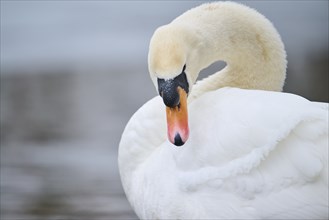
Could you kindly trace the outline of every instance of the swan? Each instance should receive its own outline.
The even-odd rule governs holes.
[[[316,103],[296,95],[281,92],[285,81],[287,61],[284,46],[278,33],[270,21],[255,10],[241,4],[230,2],[216,2],[203,4],[184,13],[168,24],[160,27],[154,33],[150,42],[148,59],[150,76],[159,95],[146,103],[133,115],[125,128],[119,145],[118,164],[123,187],[129,201],[139,218],[144,219],[328,219],[328,103]],[[218,60],[226,61],[226,68],[196,83],[199,72]]]

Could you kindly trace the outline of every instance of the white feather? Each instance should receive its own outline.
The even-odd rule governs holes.
[[[203,10],[216,10],[222,7],[228,7],[228,11],[238,9],[236,15],[250,20],[248,12],[258,25],[269,25],[264,29],[277,36],[265,37],[268,41],[264,45],[274,60],[267,63],[264,59],[258,59],[258,65],[263,66],[253,72],[249,69],[236,69],[229,67],[194,86],[189,106],[190,139],[181,147],[175,147],[166,139],[165,107],[160,97],[156,97],[145,104],[133,115],[126,127],[121,139],[119,151],[119,165],[122,182],[128,199],[138,216],[143,219],[328,219],[328,103],[311,102],[299,96],[292,94],[250,89],[280,90],[285,76],[284,69],[286,65],[285,54],[281,41],[270,23],[256,20],[266,19],[256,12],[243,6],[233,3],[214,3],[190,10],[175,20],[172,25],[179,25],[198,15],[201,21],[213,21],[213,17],[209,18]],[[240,81],[229,81],[226,77],[230,74],[241,77]],[[194,79],[193,72],[200,68],[190,69],[186,63],[190,81]],[[156,60],[150,65],[151,77],[155,77]],[[249,48],[252,57],[258,53]],[[266,83],[257,84],[263,77]],[[247,89],[232,88],[239,85]],[[219,16],[222,20],[227,10]],[[152,51],[148,62],[153,60]],[[231,61],[239,61],[235,56]],[[176,69],[174,63],[170,68]],[[273,43],[270,39],[278,41]],[[242,61],[242,66],[247,64]],[[268,69],[270,74],[266,74]]]

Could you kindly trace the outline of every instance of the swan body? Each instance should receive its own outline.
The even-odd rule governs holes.
[[[151,77],[156,86],[157,78],[171,79],[182,71],[182,67],[186,64],[186,76],[190,87],[188,101],[190,132],[188,141],[181,147],[175,147],[166,138],[165,106],[160,96],[155,97],[145,104],[132,116],[122,135],[119,150],[119,166],[122,183],[128,199],[140,219],[328,219],[328,104],[311,102],[299,96],[281,92],[285,76],[286,61],[284,48],[279,36],[270,22],[254,10],[235,3],[225,2],[205,4],[186,12],[167,26],[161,27],[155,33],[150,43],[149,66]],[[193,85],[200,70],[218,59],[226,60],[227,65],[223,70]],[[214,36],[221,37],[222,43],[214,43]],[[249,33],[243,22],[255,24],[255,27],[249,25]],[[214,22],[223,32],[218,33],[214,28]],[[172,56],[161,59],[159,52]],[[250,51],[251,45],[261,42]],[[184,41],[177,37],[176,33],[183,37]],[[202,26],[207,34],[200,32]],[[231,49],[242,48],[238,52]]]

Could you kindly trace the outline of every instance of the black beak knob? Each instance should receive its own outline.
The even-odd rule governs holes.
[[[179,103],[179,95],[177,89],[178,86],[176,82],[172,79],[166,80],[166,81],[163,79],[158,79],[159,91],[160,95],[163,99],[165,105],[172,108],[176,107]]]
[[[178,87],[179,87],[183,88],[186,92],[188,95],[188,85],[187,78],[185,72],[182,72],[182,73],[173,79],[163,80],[165,79],[157,79],[158,82],[158,86],[159,94],[163,99],[165,105],[169,107],[173,108],[179,105],[180,99],[179,101]]]

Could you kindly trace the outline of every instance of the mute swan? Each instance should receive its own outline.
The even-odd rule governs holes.
[[[149,53],[149,70],[151,78],[160,95],[149,101],[134,114],[128,123],[122,136],[119,148],[119,166],[122,183],[128,199],[140,219],[328,219],[328,104],[311,102],[299,96],[280,92],[284,84],[286,69],[286,54],[280,37],[270,21],[251,8],[232,2],[218,2],[201,5],[186,12],[168,24],[157,29],[150,42]],[[223,60],[228,64],[224,69],[195,84],[199,71],[218,60]],[[187,117],[187,105],[189,112]]]

